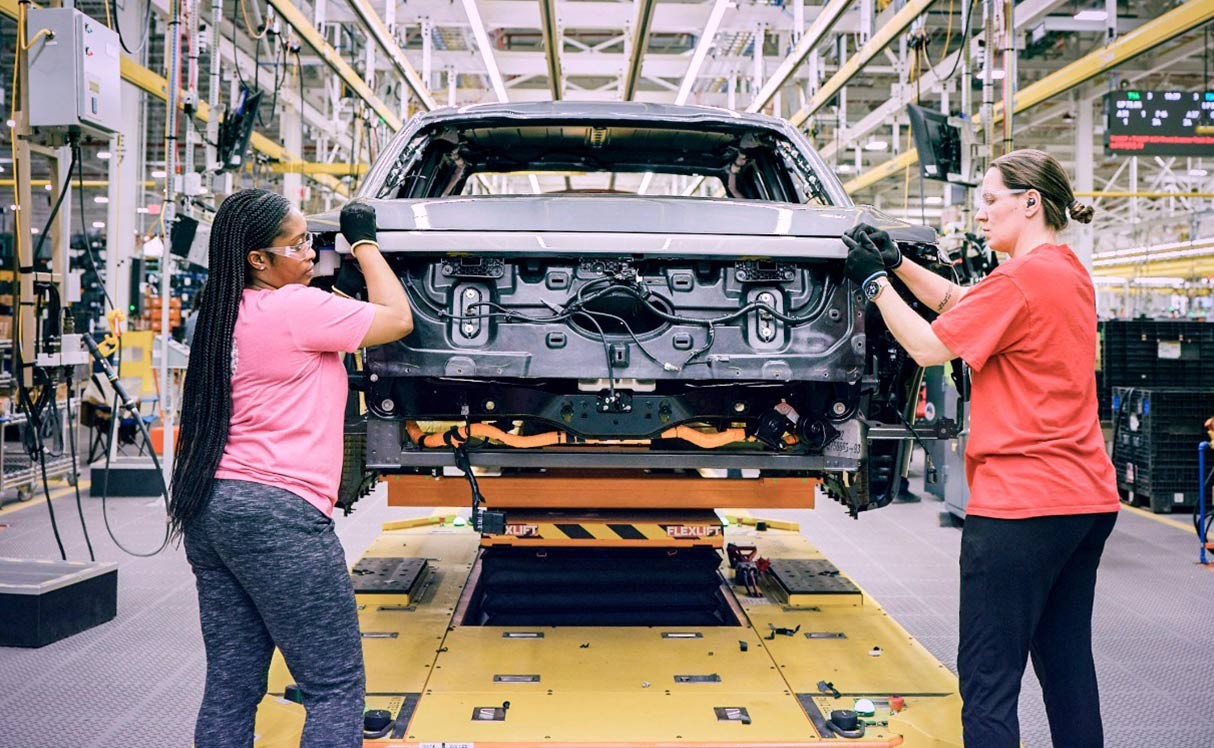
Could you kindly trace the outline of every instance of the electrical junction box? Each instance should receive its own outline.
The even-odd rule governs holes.
[[[27,40],[37,38],[28,53],[29,69],[29,117],[31,127],[48,128],[79,126],[95,134],[106,136],[119,130],[121,111],[121,95],[120,44],[118,35],[103,24],[73,8],[34,8],[28,12]],[[50,34],[38,35],[45,28]]]

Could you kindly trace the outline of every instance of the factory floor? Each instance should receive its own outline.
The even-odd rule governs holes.
[[[149,559],[123,555],[105,532],[100,501],[85,492],[84,510],[97,558],[119,562],[119,615],[114,621],[40,649],[0,648],[0,748],[88,747],[157,748],[189,745],[205,672],[192,575],[179,546]],[[1214,628],[1209,623],[1209,606],[1214,597],[1214,568],[1197,567],[1196,541],[1186,515],[1155,517],[1129,509],[1122,512],[1101,565],[1094,617],[1096,663],[1100,679],[1107,747],[1209,747],[1214,719],[1203,698],[1214,678]],[[898,504],[850,520],[835,502],[821,496],[815,510],[764,512],[763,516],[798,521],[805,536],[863,588],[949,668],[956,671],[959,529],[941,522],[942,504],[928,498],[917,504]],[[44,500],[0,508],[0,557],[58,558]],[[126,547],[145,552],[156,548],[163,535],[163,507],[158,499],[112,499],[107,507],[113,532]],[[382,522],[430,513],[386,507],[382,487],[336,525],[352,564],[379,533]],[[1020,710],[1024,747],[1045,748],[1051,745],[1038,683],[1030,671],[1025,677]],[[70,487],[52,485],[53,503],[70,560],[88,560]]]

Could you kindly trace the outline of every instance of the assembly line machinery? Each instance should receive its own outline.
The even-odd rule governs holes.
[[[504,535],[481,535],[452,511],[467,504],[463,477],[396,476],[387,481],[391,506],[439,506],[432,516],[388,524],[353,570],[367,672],[366,745],[407,747],[636,746],[961,746],[956,678],[868,596],[808,543],[794,524],[718,507],[744,506],[763,511],[813,507],[815,481],[800,478],[739,481],[675,477],[601,479],[558,474],[539,477],[482,477],[491,508],[509,511]],[[280,654],[276,656],[256,727],[258,747],[297,745],[304,718],[300,695]]]

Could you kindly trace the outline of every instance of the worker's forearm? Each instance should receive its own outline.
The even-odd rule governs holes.
[[[903,262],[895,271],[898,277],[919,300],[935,312],[941,313],[953,307],[964,294],[964,289],[951,281],[936,274],[905,257]]]
[[[897,341],[919,365],[924,367],[933,366],[950,360],[955,357],[939,339],[928,322],[906,303],[886,281],[881,282],[886,286],[875,302],[886,325]]]
[[[372,303],[390,308],[398,312],[404,320],[412,321],[411,309],[407,294],[400,280],[380,251],[377,245],[370,243],[361,243],[355,246],[355,255],[364,276],[367,288],[367,299]]]

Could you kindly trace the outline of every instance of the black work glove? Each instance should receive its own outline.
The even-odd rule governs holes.
[[[376,223],[376,217],[374,208],[368,204],[357,201],[345,204],[342,209],[340,215],[340,226],[342,235],[349,243],[352,248],[356,243],[366,241],[377,242]]]
[[[903,256],[897,244],[886,232],[868,224],[862,223],[844,234],[863,245],[865,237],[881,255],[886,269],[893,271],[902,264]]]
[[[365,277],[357,263],[352,257],[346,257],[342,260],[333,289],[349,298],[365,298],[367,289]]]
[[[882,255],[870,242],[862,243],[850,237],[845,235],[842,240],[849,247],[849,252],[845,262],[845,276],[858,286],[862,287],[866,282],[876,277],[887,275]]]

